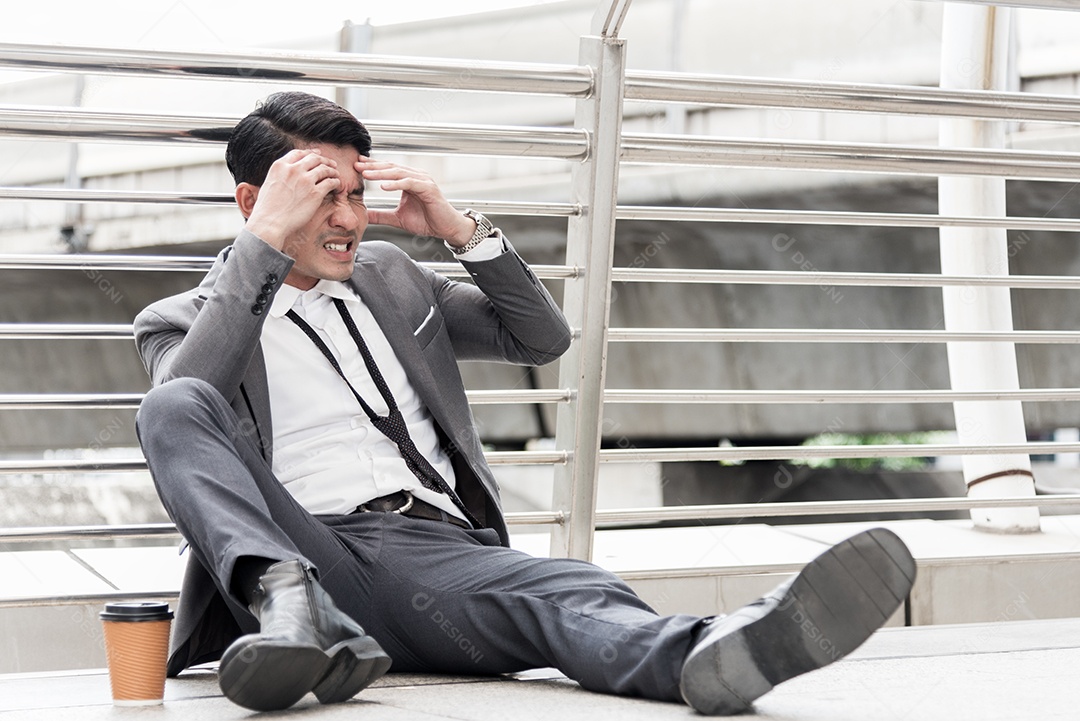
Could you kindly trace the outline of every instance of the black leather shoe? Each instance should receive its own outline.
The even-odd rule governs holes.
[[[916,564],[903,542],[889,530],[877,528],[852,536],[814,559],[795,577],[761,599],[731,614],[706,621],[682,666],[680,688],[684,701],[702,714],[729,715],[748,710],[754,700],[784,681],[834,662],[857,648],[892,615],[909,593],[916,575]]]
[[[233,642],[225,652],[220,665],[219,681],[223,694],[240,706],[259,711],[284,709],[294,704],[311,690],[323,704],[348,700],[385,673],[390,665],[390,659],[374,639],[366,635],[362,627],[338,609],[316,579],[311,568],[297,560],[274,563],[261,578],[249,608],[260,622],[260,633],[245,635]]]

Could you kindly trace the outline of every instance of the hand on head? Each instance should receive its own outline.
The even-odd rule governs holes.
[[[368,219],[371,224],[380,224],[399,228],[414,235],[438,237],[456,245],[464,245],[470,240],[476,226],[474,221],[466,217],[448,202],[433,179],[423,171],[383,161],[378,161],[362,156],[355,166],[365,180],[379,182],[380,189],[387,191],[401,191],[399,205],[392,211],[368,209]]]
[[[274,162],[261,187],[242,182],[236,189],[237,201],[247,218],[247,226],[250,231],[280,250],[291,236],[308,224],[327,196],[340,188],[341,182],[336,162],[312,149],[294,149]]]

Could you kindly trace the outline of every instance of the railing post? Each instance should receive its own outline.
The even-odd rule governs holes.
[[[1010,9],[946,3],[944,11],[941,88],[968,90],[1005,90],[1007,86]],[[1003,276],[1009,273],[1009,250],[1005,228],[941,227],[940,232],[941,273],[945,275]],[[1019,382],[1015,346],[1012,342],[948,342],[947,351],[952,389],[956,390],[1019,389]],[[949,331],[1012,331],[1013,327],[1009,288],[984,285],[944,286],[943,291],[945,327]],[[1021,401],[958,401],[953,403],[959,444],[1021,444],[1027,441]],[[1018,454],[963,456],[963,471],[970,498],[1035,496],[1030,456]],[[939,180],[939,214],[1002,217],[1006,215],[1005,178],[942,176]],[[940,144],[944,147],[1003,149],[1005,145],[1005,122],[1001,120],[947,119],[940,123]],[[976,528],[1011,533],[1037,532],[1040,528],[1038,507],[971,509]]]
[[[551,539],[551,556],[590,559],[592,550],[606,364],[611,277],[620,150],[625,54],[624,41],[611,34],[582,37],[580,47],[580,63],[595,69],[594,93],[577,103],[576,127],[588,131],[591,146],[588,158],[572,170],[573,201],[581,205],[582,213],[569,219],[566,264],[580,269],[580,276],[566,281],[563,307],[572,326],[580,329],[580,336],[560,362],[560,387],[574,391],[572,402],[559,406],[556,424],[556,447],[569,452],[568,462],[556,468],[553,509],[565,513],[565,523],[555,526]]]

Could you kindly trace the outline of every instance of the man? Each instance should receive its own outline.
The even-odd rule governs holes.
[[[192,552],[181,595],[168,673],[220,658],[220,684],[226,697],[256,711],[287,708],[310,691],[324,704],[346,701],[388,670],[493,674],[554,665],[587,689],[686,702],[704,713],[736,713],[781,681],[829,663],[854,649],[885,621],[909,591],[916,568],[899,538],[879,528],[835,546],[773,594],[727,617],[658,616],[613,574],[575,559],[537,559],[510,549],[495,480],[485,462],[456,364],[473,358],[535,365],[554,361],[571,343],[571,332],[556,304],[499,231],[477,213],[453,209],[427,174],[370,157],[369,133],[349,112],[322,98],[293,92],[273,95],[233,129],[226,154],[245,228],[195,290],[154,303],[135,320],[137,345],[154,385],[137,415],[138,434],[163,503]],[[469,272],[475,284],[452,282],[421,267],[389,243],[359,241],[369,222],[443,239]],[[394,211],[367,210],[362,201],[365,181],[402,194]]]

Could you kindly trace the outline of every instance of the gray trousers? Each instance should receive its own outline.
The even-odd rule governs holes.
[[[240,432],[237,415],[212,385],[196,379],[177,379],[149,391],[136,418],[140,441],[163,504],[193,551],[227,595],[236,559],[248,555],[277,560],[305,559],[317,568],[320,582],[343,612],[355,618],[392,658],[394,671],[464,674],[496,674],[552,666],[591,690],[679,701],[678,683],[681,666],[700,618],[686,615],[660,617],[616,576],[592,564],[576,560],[536,558],[500,545],[495,530],[467,531],[444,522],[380,513],[314,516],[300,506],[277,479],[253,442]],[[232,597],[229,604],[242,628],[251,628],[254,622],[240,598]]]

